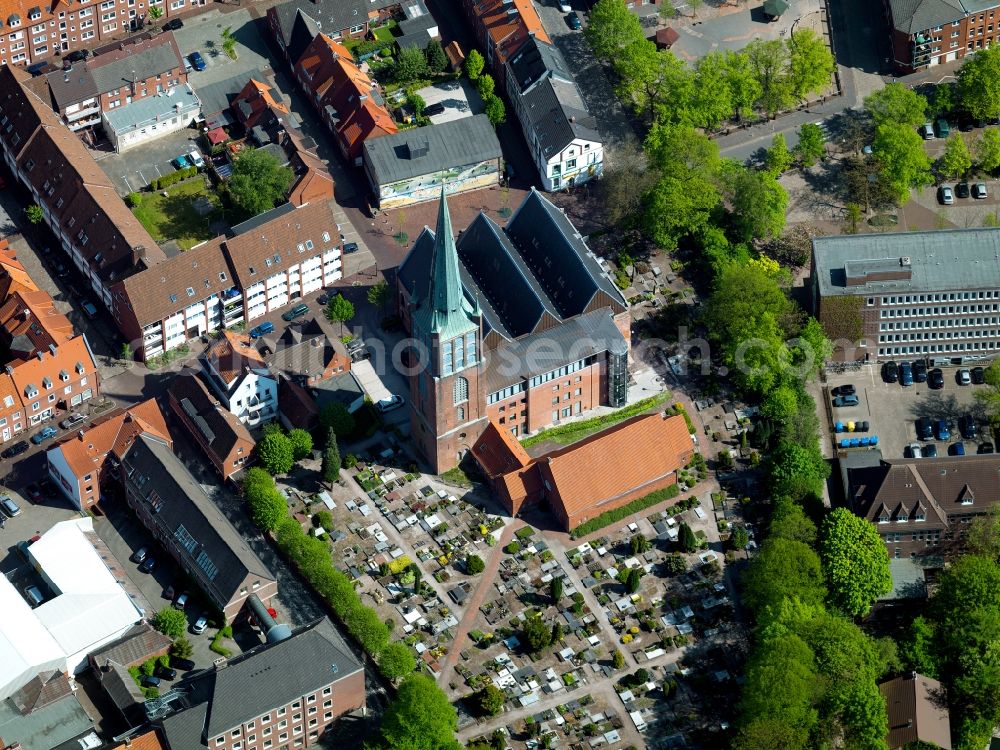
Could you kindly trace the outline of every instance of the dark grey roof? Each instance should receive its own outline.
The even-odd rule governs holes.
[[[355,377],[349,372],[322,381],[309,389],[309,393],[314,399],[319,410],[332,403],[338,403],[348,407],[358,399],[364,396],[365,392]]]
[[[28,715],[22,715],[10,700],[0,701],[0,736],[7,742],[20,741],[23,750],[51,750],[89,734],[94,731],[94,722],[87,714],[77,697],[73,694]],[[83,744],[76,744],[77,748],[83,748]]]
[[[119,59],[103,64],[101,57],[94,58],[87,65],[98,91],[104,93],[117,89],[133,80],[142,80],[178,68],[183,68],[183,63],[173,43],[160,43],[151,45]],[[137,45],[126,47],[126,51],[136,49]]]
[[[398,0],[320,0],[313,2],[306,0],[291,0],[274,8],[282,36],[286,43],[291,40],[293,27],[299,12],[308,17],[326,34],[334,35],[355,25],[366,23],[369,12],[398,4]],[[298,61],[298,57],[291,57],[293,63]]]
[[[202,111],[206,118],[228,109],[233,101],[251,78],[260,81],[264,80],[260,69],[254,69],[198,88],[198,95],[202,103]]]
[[[329,618],[322,618],[295,630],[288,639],[255,648],[229,660],[223,668],[195,673],[177,685],[187,693],[186,708],[163,720],[163,728],[171,750],[190,750],[206,746],[206,741],[261,715],[361,671],[363,667],[345,645]],[[364,703],[365,696],[362,690],[356,698],[358,707]]]
[[[287,48],[287,52],[293,63],[299,60],[310,43],[321,31],[319,24],[299,8],[295,15],[291,31]]]
[[[291,203],[285,203],[232,227],[229,234],[234,237],[240,235],[280,217],[296,210],[296,206]]]
[[[565,214],[534,188],[512,215],[505,229],[524,260],[563,317],[580,314],[599,290],[604,292],[624,310],[627,305],[620,291],[607,275]]]
[[[600,142],[596,121],[589,112],[566,62],[557,48],[532,36],[519,49],[507,64],[519,90],[528,122],[522,122],[522,127],[533,132],[546,159],[564,148],[576,138]]]
[[[627,354],[628,344],[615,323],[609,309],[602,308],[568,320],[559,325],[513,341],[506,345],[503,355],[491,357],[480,382],[484,391],[489,394],[534,376],[545,373],[569,363],[605,352],[620,355]]]
[[[896,29],[908,35],[927,30],[964,17],[967,13],[959,0],[889,0],[892,17],[892,22]]]
[[[198,569],[197,559],[204,552],[218,570],[205,592],[220,609],[237,596],[248,575],[257,575],[264,581],[275,581],[274,576],[249,547],[243,538],[216,506],[185,466],[163,442],[147,435],[141,435],[123,457],[123,462],[131,473],[128,480],[132,488],[139,488],[140,477],[145,477],[140,491],[155,491],[163,501],[159,511],[154,516],[159,537],[173,540],[180,526],[196,541],[191,551],[177,543],[171,544],[177,556],[187,558],[186,565],[192,569]]]
[[[300,331],[290,326],[281,340],[268,364],[272,371],[282,373],[293,379],[298,376],[311,377],[320,376],[338,352],[346,356],[346,351],[341,343],[330,339],[315,321],[311,321]]]
[[[144,620],[135,625],[118,639],[93,652],[89,656],[93,664],[103,667],[107,661],[115,662],[126,667],[145,661],[169,648],[172,642],[168,637],[155,630]]]
[[[170,394],[178,403],[217,458],[225,460],[239,440],[254,441],[247,429],[236,416],[222,406],[199,378],[189,371],[185,371],[171,382]]]
[[[96,96],[98,92],[97,85],[89,71],[85,65],[78,65],[70,69],[54,71],[45,77],[57,109],[60,112],[68,106]]]
[[[440,124],[402,131],[396,134],[365,140],[364,145],[364,159],[374,175],[377,186],[446,170],[475,165],[485,161],[500,159],[502,152],[495,131],[485,113]]]
[[[423,50],[432,37],[428,32],[437,27],[437,22],[429,12],[422,0],[407,0],[402,4],[405,17],[398,25],[399,36],[394,39],[401,50],[408,47],[416,47]]]
[[[1000,283],[1000,228],[973,228],[964,229],[834,236],[813,239],[814,270],[821,296],[881,294],[898,292],[933,292],[992,288]],[[893,268],[899,271],[903,258],[908,259],[908,279],[875,279],[862,284],[848,286],[846,272],[848,268],[877,273]]]

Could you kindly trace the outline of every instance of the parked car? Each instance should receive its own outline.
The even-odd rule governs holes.
[[[30,438],[31,442],[39,446],[43,442],[57,435],[58,431],[55,427],[47,426]]]
[[[397,394],[392,396],[388,399],[384,399],[375,404],[378,411],[382,413],[386,413],[402,407],[405,403],[404,398],[400,395]]]
[[[925,417],[923,417],[916,420],[916,434],[918,439],[926,441],[933,439],[933,426],[931,420]]]
[[[152,573],[156,566],[156,559],[151,556],[145,559],[142,563],[139,568],[140,571],[147,574]]]
[[[914,381],[912,367],[909,361],[900,362],[899,371],[900,382],[902,386],[912,386]]]
[[[193,67],[197,71],[204,71],[207,66],[205,61],[198,50],[194,52],[190,53],[188,57]]]
[[[63,57],[64,62],[72,63],[85,61],[91,54],[89,50],[85,49],[82,49],[71,52]]]
[[[943,185],[938,188],[937,195],[938,201],[943,205],[950,205],[954,204],[954,194],[950,186]]]
[[[162,26],[165,31],[172,31],[177,30],[183,27],[183,21],[180,19],[171,19]]]
[[[33,482],[26,487],[26,492],[30,501],[35,504],[42,502],[44,498],[40,486],[36,483]]]
[[[426,106],[423,111],[423,114],[428,117],[435,115],[443,114],[447,109],[443,103],[438,102]]]
[[[317,297],[317,303],[320,305],[325,307],[333,296],[327,293],[323,293]]]
[[[158,687],[160,684],[160,678],[153,675],[143,675],[140,681],[142,686],[147,687]]]
[[[86,421],[86,417],[82,414],[74,413],[59,423],[60,428],[68,430]]]
[[[839,386],[832,389],[832,394],[835,396],[841,396],[856,395],[856,388],[854,384],[844,384],[846,385]]]
[[[985,371],[983,367],[975,367],[971,369],[971,373],[972,383],[977,385],[985,383]]]
[[[177,675],[177,669],[170,667],[166,667],[162,665],[157,665],[154,671],[154,675],[162,679],[165,679],[171,681],[175,679]]]
[[[186,156],[187,155],[182,154],[174,158],[171,163],[175,168],[180,169],[185,169],[191,165]]]
[[[898,381],[899,368],[896,362],[890,360],[883,365],[882,374],[884,381],[888,383],[894,383]]]
[[[955,189],[955,196],[960,199],[965,199],[969,197],[970,193],[970,188],[968,183],[964,182],[956,184]]]
[[[302,303],[295,306],[281,315],[284,321],[289,322],[308,313],[309,309],[307,304]]]
[[[971,373],[969,369],[963,368],[957,371],[956,377],[956,381],[959,385],[964,386],[970,385],[972,382]]]
[[[931,443],[923,447],[923,457],[928,458],[933,458],[937,457],[938,453],[936,444]]]
[[[974,199],[986,199],[988,196],[987,187],[985,183],[975,183],[972,187],[972,195]]]
[[[928,378],[928,372],[926,363],[922,360],[918,360],[913,362],[913,374],[915,382],[920,383],[926,382]]]
[[[933,126],[929,121],[921,126],[920,131],[921,136],[925,140],[932,140],[935,136]]]
[[[148,557],[149,553],[149,546],[142,546],[131,555],[131,561],[137,563],[141,563]]]
[[[0,506],[6,514],[12,518],[18,516],[21,512],[20,508],[14,500],[5,494],[4,496],[0,497]]]
[[[922,446],[918,443],[912,443],[906,447],[906,457],[915,458],[923,458],[923,451]]]
[[[975,439],[978,433],[977,426],[975,421],[971,414],[964,414],[959,418],[958,423],[959,430],[963,438],[971,440]]]
[[[944,380],[943,371],[939,368],[933,368],[928,375],[928,382],[929,388],[937,390],[944,388]]]
[[[98,313],[97,307],[89,300],[84,299],[81,303],[81,306],[84,312],[87,316],[92,319],[96,317]]]
[[[177,598],[173,603],[173,608],[184,611],[186,607],[189,600],[190,596],[189,592],[183,591]]]
[[[578,14],[574,11],[569,13],[566,17],[566,22],[570,29],[574,30],[578,30],[582,29],[582,22]]]
[[[357,243],[353,242],[348,242],[343,245],[343,254],[350,254],[358,251],[359,248]]]
[[[29,444],[25,441],[20,441],[1,451],[0,453],[0,457],[7,459],[15,457],[23,453],[29,449]]]
[[[170,662],[173,667],[181,671],[193,671],[196,667],[195,662],[189,659],[172,656],[170,658]]]
[[[939,138],[946,138],[950,135],[951,129],[947,119],[941,118],[936,121],[935,125],[936,133]]]
[[[572,12],[572,7],[568,1],[569,0],[558,0],[558,7],[561,12],[566,13]]]
[[[848,395],[846,396],[838,396],[834,398],[832,403],[835,408],[853,407],[859,405],[859,398],[855,395]]]
[[[977,453],[981,455],[992,454],[995,452],[993,443],[988,441],[982,443],[978,445]]]
[[[949,440],[951,436],[950,429],[947,420],[941,419],[935,423],[935,433],[937,440],[944,441]]]
[[[952,456],[962,456],[966,455],[964,444],[961,442],[957,442],[952,444],[948,446],[948,454]]]
[[[195,148],[187,154],[188,161],[194,166],[199,169],[203,169],[205,166],[205,161],[201,154]]]
[[[196,621],[192,624],[191,629],[194,634],[202,634],[206,630],[208,621],[206,616],[203,614],[196,619]]]
[[[264,322],[252,329],[249,333],[250,339],[256,339],[261,337],[274,331],[274,325],[270,322]]]
[[[163,592],[162,597],[171,602],[174,598],[176,593],[175,586],[173,583],[167,585]]]

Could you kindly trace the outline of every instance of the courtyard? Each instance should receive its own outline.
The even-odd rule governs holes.
[[[139,203],[133,210],[136,217],[160,245],[173,239],[181,250],[186,250],[224,232],[226,228],[220,198],[211,187],[207,178],[200,175],[165,190],[140,194]]]

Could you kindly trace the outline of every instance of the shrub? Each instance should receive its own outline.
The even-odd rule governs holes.
[[[579,538],[612,524],[637,512],[643,510],[666,500],[676,497],[679,493],[679,487],[675,484],[645,496],[617,509],[605,512],[594,518],[581,524],[572,530],[571,534],[572,538]]]
[[[509,544],[504,547],[504,552],[511,554],[517,554],[521,549],[520,543],[515,540],[510,542]]]
[[[137,208],[141,203],[142,198],[140,194],[136,192],[130,192],[127,196],[126,200],[128,204],[131,208]]]
[[[466,572],[470,575],[476,575],[483,572],[485,569],[485,563],[482,558],[477,555],[471,554],[466,556],[465,564]]]
[[[410,558],[406,555],[402,555],[389,563],[389,570],[391,574],[398,575],[412,565]]]
[[[180,639],[184,634],[187,622],[184,612],[171,607],[167,607],[157,612],[153,619],[152,624],[155,629],[172,639]]]

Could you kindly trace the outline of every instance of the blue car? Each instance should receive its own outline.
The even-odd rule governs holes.
[[[180,155],[172,160],[172,164],[178,169],[183,169],[191,165],[186,156],[187,155]]]
[[[901,386],[912,386],[914,382],[913,372],[911,364],[905,361],[899,364],[899,378]]]
[[[936,427],[935,431],[937,440],[942,441],[950,440],[950,430],[946,420],[938,420],[936,423]]]
[[[189,54],[189,59],[194,69],[199,72],[205,70],[206,66],[206,62],[199,52],[196,51]]]
[[[274,324],[268,321],[253,328],[249,333],[250,339],[256,339],[261,337],[274,331]]]
[[[949,446],[949,455],[956,456],[965,456],[965,451],[964,444],[961,442],[956,442]]]
[[[57,435],[57,429],[51,426],[47,426],[30,438],[31,442],[37,445]]]

